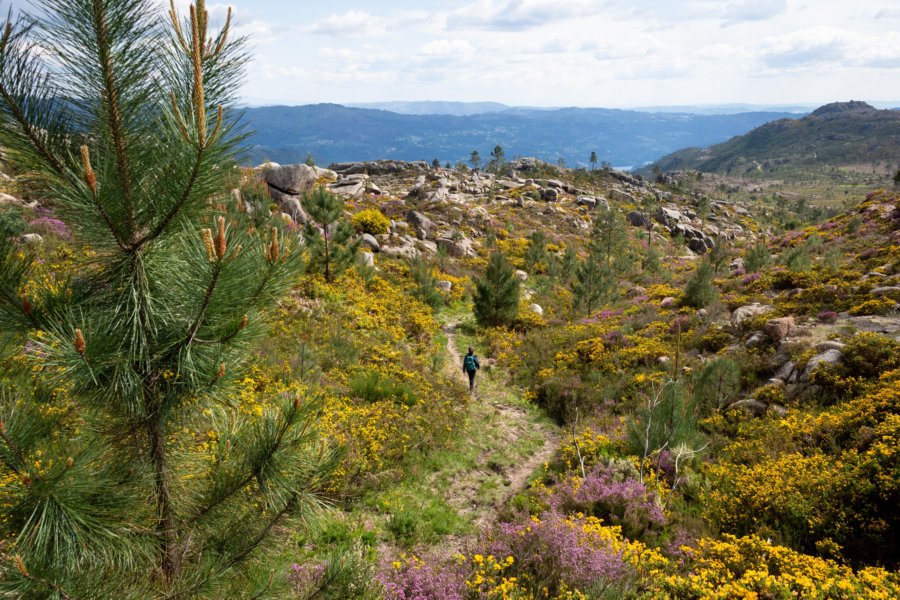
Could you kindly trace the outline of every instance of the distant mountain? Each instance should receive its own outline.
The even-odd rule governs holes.
[[[318,164],[388,158],[403,160],[438,160],[445,162],[467,161],[472,151],[477,149],[485,160],[496,144],[502,146],[507,157],[534,156],[555,163],[561,158],[571,166],[587,164],[591,151],[597,151],[598,159],[614,166],[643,165],[679,148],[715,144],[773,120],[786,117],[791,113],[756,112],[733,115],[698,115],[678,113],[652,113],[628,110],[563,108],[559,109],[516,109],[465,116],[443,115],[407,115],[381,110],[354,108],[333,104],[294,106],[246,107],[243,121],[254,133],[247,141],[246,160],[260,163],[264,158],[283,163],[301,162],[310,153]]]
[[[513,108],[504,104],[493,102],[455,102],[433,101],[394,101],[390,102],[345,104],[346,107],[390,111],[398,114],[415,115],[441,115],[464,116],[501,112]]]
[[[666,156],[643,170],[648,172],[656,166],[665,171],[684,169],[733,174],[741,174],[753,170],[781,170],[800,167],[866,165],[887,161],[891,166],[900,163],[900,112],[892,110],[879,110],[864,102],[851,101],[822,106],[804,118],[779,120],[761,126],[746,134],[708,148],[687,148]]]
[[[678,113],[685,113],[703,115],[721,115],[738,114],[750,112],[766,112],[793,113],[799,116],[812,112],[816,107],[815,105],[765,105],[733,103],[731,104],[715,104],[681,105],[670,106],[668,105],[637,107],[633,110],[649,112]]]

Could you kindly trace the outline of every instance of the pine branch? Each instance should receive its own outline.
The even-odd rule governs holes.
[[[137,251],[148,243],[154,240],[164,233],[171,223],[186,204],[191,195],[199,177],[202,164],[204,157],[205,148],[201,145],[198,149],[197,156],[193,166],[191,174],[187,183],[179,199],[169,212],[165,216],[151,231],[141,238],[133,243],[131,247],[132,251]]]
[[[64,176],[65,170],[62,163],[43,142],[38,134],[37,130],[27,118],[23,107],[17,102],[9,88],[5,83],[5,77],[0,77],[0,96],[7,107],[11,115],[22,131],[30,141],[43,159],[50,165],[57,175]],[[11,41],[17,42],[19,37],[25,35],[28,31],[28,27],[15,32],[12,22],[12,9],[9,10],[3,35],[0,39],[0,71],[6,71]],[[27,53],[20,58],[27,61]],[[19,64],[19,70],[23,69],[26,65]]]
[[[252,470],[243,478],[236,481],[207,506],[197,512],[188,522],[193,524],[201,520],[217,507],[225,502],[244,487],[261,475],[263,467],[281,450],[285,437],[293,426],[299,410],[299,404],[295,401],[291,406],[290,412],[286,415],[282,424],[277,433],[269,450]],[[301,435],[305,434],[308,424],[302,430]]]
[[[100,66],[102,73],[109,125],[115,152],[116,163],[121,181],[122,200],[126,208],[128,234],[132,239],[136,234],[136,217],[132,194],[132,183],[124,129],[118,91],[114,77],[110,43],[108,36],[103,0],[93,0],[94,23]]]

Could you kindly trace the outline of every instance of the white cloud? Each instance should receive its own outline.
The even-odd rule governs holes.
[[[881,8],[875,15],[875,19],[879,20],[882,19],[900,19],[900,9],[894,8]]]
[[[368,37],[384,35],[387,31],[387,24],[383,18],[361,11],[352,10],[346,13],[330,15],[302,29],[305,33],[334,37]]]
[[[472,55],[476,52],[476,48],[469,41],[462,39],[442,39],[438,40],[434,40],[422,46],[419,52],[426,56],[468,56]]]
[[[723,26],[728,26],[751,21],[761,21],[770,19],[785,12],[787,8],[787,0],[735,0],[724,5],[721,10],[724,19]]]
[[[521,31],[549,25],[559,21],[599,14],[604,9],[602,2],[582,0],[482,0],[476,3],[469,4],[447,16],[447,28],[454,30],[482,29],[500,31]]]
[[[841,63],[847,57],[847,45],[844,32],[836,29],[822,27],[801,30],[781,36],[769,38],[763,41],[760,57],[768,67],[776,69],[787,69],[825,63]]]

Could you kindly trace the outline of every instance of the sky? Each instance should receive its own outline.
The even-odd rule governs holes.
[[[816,105],[842,100],[900,101],[900,0],[551,0],[233,0],[238,32],[250,37],[253,57],[244,91],[245,101],[259,104],[360,103],[403,100],[493,101],[520,106],[628,107],[743,103]],[[214,21],[222,22],[227,4],[207,0]],[[189,1],[176,0],[184,8]]]

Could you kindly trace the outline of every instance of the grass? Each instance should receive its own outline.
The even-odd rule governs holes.
[[[376,539],[378,545],[405,549],[431,547],[439,552],[454,550],[453,544],[472,537],[479,531],[478,520],[493,513],[514,491],[508,475],[543,447],[552,424],[539,410],[524,399],[521,391],[509,385],[508,377],[501,365],[479,372],[475,397],[462,396],[459,401],[468,403],[467,416],[452,447],[439,449],[411,460],[402,467],[404,474],[387,489],[372,490],[345,512],[333,516],[344,523],[334,529],[327,526],[314,543],[321,544],[350,535],[362,535]],[[437,315],[442,323],[458,323],[455,333],[455,347],[462,356],[470,345],[479,348],[469,307],[459,303]],[[450,336],[441,333],[435,340],[435,354],[450,359],[439,348],[445,348]],[[452,365],[447,368],[459,369],[462,383],[461,365]]]

